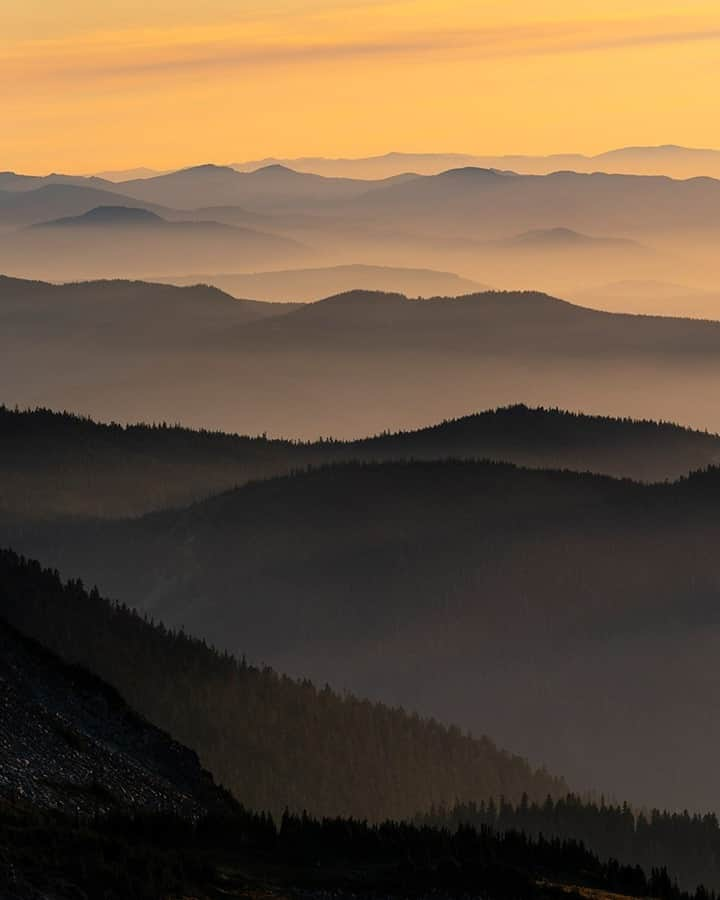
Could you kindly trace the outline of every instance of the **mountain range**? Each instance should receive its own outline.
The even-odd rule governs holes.
[[[238,171],[252,171],[262,166],[278,164],[302,171],[332,177],[385,178],[407,172],[432,175],[448,169],[469,165],[515,171],[526,174],[547,174],[560,169],[571,169],[581,172],[601,172],[644,175],[663,175],[675,178],[688,178],[700,176],[720,177],[720,150],[689,148],[671,145],[620,148],[590,156],[582,154],[565,153],[542,156],[516,155],[487,155],[427,153],[404,153],[392,152],[380,156],[354,159],[332,159],[320,157],[308,157],[285,159],[268,159],[232,164]]]
[[[189,258],[206,267],[223,266],[230,258],[239,264],[262,263],[266,265],[300,256],[304,252],[302,247],[290,239],[245,228],[209,221],[169,221],[148,209],[112,205],[95,207],[77,216],[64,216],[7,234],[0,244],[0,265],[7,272],[40,274],[58,280],[70,278],[80,270],[92,277],[136,276],[146,274],[155,267],[168,272],[185,270]]]
[[[7,396],[19,405],[78,409],[103,420],[181,422],[191,426],[313,440],[322,435],[352,439],[387,430],[408,430],[496,406],[517,404],[574,409],[615,416],[674,421],[693,427],[720,430],[713,390],[720,379],[720,325],[712,322],[603,313],[534,292],[486,292],[457,298],[410,300],[402,295],[357,291],[298,306],[242,303],[211,288],[176,288],[123,282],[58,286],[7,279],[0,282],[0,372]]]
[[[429,297],[473,292],[483,289],[481,285],[452,273],[431,270],[355,264],[311,269],[299,269],[251,273],[186,275],[172,278],[171,283],[189,285],[201,283],[211,284],[235,296],[271,301],[314,301],[351,290],[373,290],[396,291],[411,297]]]
[[[679,282],[711,290],[719,274],[713,251],[718,229],[717,201],[720,181],[705,177],[677,181],[666,177],[560,171],[539,176],[474,165],[458,165],[433,175],[407,173],[383,179],[325,177],[273,164],[246,173],[227,166],[203,165],[179,171],[119,181],[61,176],[0,175],[0,225],[5,233],[0,265],[7,274],[57,280],[95,277],[186,276],[194,270],[213,276],[225,273],[251,274],[266,269],[324,268],[362,264],[375,267],[429,268],[457,273],[474,283],[559,292],[574,292],[608,280],[608,270],[616,280]],[[107,247],[107,214],[93,213],[99,206],[143,209],[184,228],[164,229],[164,242],[145,247],[129,225],[127,236],[116,233],[113,251]],[[86,251],[83,255],[65,231],[21,231],[26,226],[86,215]],[[395,282],[344,283],[345,288],[372,287],[393,289]],[[223,232],[219,224],[245,230]]]

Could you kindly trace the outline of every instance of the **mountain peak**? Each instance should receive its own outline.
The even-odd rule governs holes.
[[[451,169],[441,172],[438,177],[449,178],[491,177],[496,176],[501,177],[509,173],[493,168],[485,168],[474,166],[465,166]]]
[[[515,241],[521,242],[544,243],[580,243],[591,242],[595,239],[591,237],[566,227],[553,227],[545,229],[531,229],[516,236]]]
[[[211,174],[230,174],[235,175],[238,173],[233,168],[210,163],[207,163],[182,169],[170,174],[181,175],[189,175],[196,174],[200,175]]]
[[[260,167],[250,174],[257,175],[277,175],[293,177],[302,177],[303,174],[287,166],[280,163],[271,163],[271,164]]]
[[[92,225],[107,226],[116,226],[155,225],[164,224],[166,220],[144,208],[134,207],[104,205],[93,208],[80,216],[66,217],[39,224],[32,227],[56,227]]]

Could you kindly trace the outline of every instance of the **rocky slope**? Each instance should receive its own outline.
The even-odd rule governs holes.
[[[71,814],[88,815],[132,808],[156,812],[170,812],[194,818],[206,812],[228,811],[233,803],[200,766],[195,754],[134,713],[114,690],[84,670],[63,664],[60,660],[0,620],[0,799],[26,802],[37,808],[57,809]]]

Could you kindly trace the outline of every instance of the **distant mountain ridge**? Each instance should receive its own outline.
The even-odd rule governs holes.
[[[558,246],[605,247],[640,248],[641,246],[638,242],[628,239],[592,236],[562,227],[543,229],[533,229],[522,233],[499,243],[512,247],[525,245],[543,248]]]
[[[261,273],[215,274],[189,275],[171,279],[174,284],[211,283],[233,295],[273,301],[290,300],[309,302],[353,289],[397,290],[408,296],[430,297],[440,295],[468,293],[482,289],[481,285],[452,273],[433,270],[356,264],[349,264],[313,269],[280,270]]]
[[[405,177],[399,176],[376,183],[364,180],[331,178],[299,172],[278,164],[269,165],[247,173],[241,173],[230,167],[207,164],[162,175],[117,183],[116,189],[139,200],[185,209],[218,205],[241,205],[257,212],[301,208],[307,205],[320,208],[363,193],[372,188],[404,181]]]
[[[32,227],[41,228],[72,226],[115,225],[122,226],[153,225],[161,225],[167,222],[157,214],[142,208],[119,206],[98,206],[78,216],[65,217],[36,224]]]
[[[266,270],[318,269],[358,262],[396,268],[423,268],[460,273],[474,283],[543,290],[555,294],[575,291],[582,282],[601,283],[610,269],[618,279],[687,281],[697,279],[711,289],[717,274],[713,251],[719,226],[720,180],[704,177],[678,181],[662,176],[577,172],[562,167],[545,174],[518,173],[506,168],[452,158],[450,167],[435,174],[402,173],[378,179],[327,177],[271,164],[248,173],[213,164],[121,181],[6,176],[0,179],[0,228],[9,233],[0,250],[0,269],[15,275],[63,280],[92,277],[186,276],[189,272],[251,274]],[[191,236],[175,229],[172,240],[185,245],[174,249],[140,246],[125,242],[111,249],[91,243],[83,253],[44,232],[42,243],[35,232],[35,247],[12,232],[26,225],[83,215],[96,207],[114,205],[141,207],[169,221],[215,222],[264,234],[263,238],[244,233],[246,246],[233,247],[229,237],[203,237],[201,228]],[[533,251],[537,241],[510,241],[510,236],[563,229],[545,244],[548,256]],[[397,281],[326,286],[326,293],[357,287],[410,291]],[[605,236],[594,243],[569,240],[569,232]]]
[[[52,183],[22,191],[13,191],[0,189],[0,223],[18,227],[51,220],[55,218],[66,218],[83,215],[96,207],[122,205],[130,207],[138,207],[138,201],[121,193],[90,186],[60,183]],[[148,203],[144,208],[162,215],[163,208]]]
[[[418,299],[372,291],[354,291],[289,308],[279,304],[243,304],[208,288],[106,284],[99,296],[112,296],[112,303],[93,303],[94,286],[30,287],[21,281],[0,281],[0,377],[7,401],[21,405],[72,408],[104,420],[181,422],[191,426],[312,440],[323,434],[352,439],[387,430],[407,430],[486,408],[518,404],[575,409],[624,417],[670,420],[720,431],[713,386],[720,385],[720,325],[716,322],[614,314],[585,308],[536,291],[484,292],[457,297]]]
[[[0,276],[0,320],[19,337],[26,326],[32,328],[34,322],[42,322],[42,331],[58,336],[71,327],[77,336],[86,331],[101,339],[103,329],[112,324],[115,328],[114,339],[120,341],[124,333],[137,342],[152,336],[157,340],[165,331],[168,339],[177,340],[178,330],[186,332],[186,340],[191,341],[195,333],[192,328],[246,323],[268,315],[285,314],[294,308],[292,304],[276,304],[235,298],[212,286],[197,284],[185,287],[119,279],[59,284]]]
[[[495,237],[499,228],[511,233],[545,228],[552,222],[573,230],[593,233],[598,227],[622,237],[673,228],[714,229],[720,224],[717,201],[720,196],[720,179],[698,178],[684,181],[655,176],[576,172],[565,170],[544,174],[506,174],[480,167],[466,167],[462,169],[407,180],[370,191],[347,201],[348,207],[357,214],[385,216],[385,227],[404,227],[423,219],[451,229],[453,233],[473,233],[477,237]],[[478,217],[478,210],[492,203],[493,216],[485,220]]]
[[[704,175],[720,178],[720,150],[689,148],[676,145],[656,146],[619,148],[594,155],[571,153],[534,156],[515,154],[489,155],[393,152],[374,157],[351,159],[332,159],[320,157],[308,157],[285,159],[268,159],[232,164],[239,171],[251,171],[261,166],[277,163],[317,174],[350,177],[381,178],[404,172],[415,172],[428,175],[463,165],[476,165],[490,168],[509,169],[528,174],[545,174],[561,168],[574,168],[579,171],[615,171],[630,174],[654,174],[682,178]]]
[[[17,276],[32,272],[54,280],[72,279],[79,272],[85,273],[85,278],[140,277],[152,270],[172,272],[186,268],[188,259],[196,260],[203,268],[224,265],[230,258],[240,265],[252,262],[268,264],[305,257],[306,249],[293,239],[246,227],[208,221],[161,216],[156,210],[139,206],[132,199],[119,205],[116,197],[109,202],[80,207],[75,215],[32,217],[31,226],[5,234],[0,247],[0,269]],[[17,194],[21,198],[32,198],[36,192]],[[71,187],[67,190],[86,190]]]

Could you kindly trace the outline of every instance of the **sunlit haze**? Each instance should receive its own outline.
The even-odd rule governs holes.
[[[720,119],[715,115],[720,14],[716,0],[620,2],[505,0],[337,0],[253,2],[166,0],[99,3],[91,0],[5,2],[0,40],[0,98],[3,110],[0,155],[3,169],[84,172],[141,165],[168,168],[208,161],[223,163],[266,156],[327,155],[361,156],[394,150],[487,153],[599,152],[619,145],[673,143],[697,146],[720,146]]]

